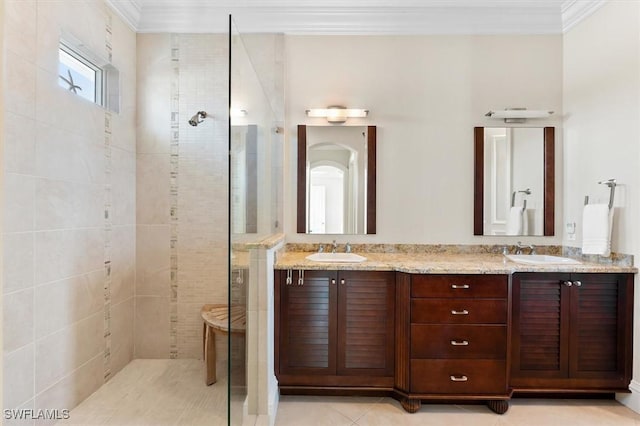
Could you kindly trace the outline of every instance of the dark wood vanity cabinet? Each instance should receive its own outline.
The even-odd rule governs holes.
[[[281,270],[276,272],[276,352],[275,356],[276,372],[281,390],[291,387],[379,387],[391,389],[393,385],[394,363],[394,318],[395,272],[364,271]]]
[[[398,282],[398,303],[407,303],[405,317],[397,327],[397,334],[406,334],[405,342],[399,342],[398,362],[404,362],[409,367],[405,370],[398,370],[396,387],[408,395],[402,402],[405,409],[412,412],[420,408],[420,399],[484,399],[492,402],[488,405],[497,412],[505,412],[508,406],[504,400],[509,398],[507,358],[508,337],[509,289],[508,275],[404,275]]]
[[[515,273],[513,277],[513,329],[511,359],[511,386],[517,391],[616,391],[627,391],[631,378],[632,346],[633,275],[600,273],[580,274],[556,273]]]

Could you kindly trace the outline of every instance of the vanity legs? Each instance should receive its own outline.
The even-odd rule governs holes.
[[[506,413],[509,408],[509,401],[507,400],[490,400],[486,402],[489,409],[498,414],[502,414]]]
[[[509,408],[509,400],[488,400],[486,403],[489,409],[498,414],[503,414],[507,412]],[[416,399],[404,397],[400,399],[400,403],[405,410],[410,413],[414,413],[420,410],[421,406],[421,399]]]
[[[405,410],[406,411],[410,413],[414,413],[420,410],[421,406],[421,401],[420,399],[416,399],[408,398],[405,397],[400,400],[400,402],[402,406]]]

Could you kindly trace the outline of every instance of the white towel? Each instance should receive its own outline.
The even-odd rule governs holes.
[[[583,235],[582,254],[595,254],[605,256],[610,256],[611,239],[613,216],[613,209],[609,209],[608,204],[590,204],[583,207]]]
[[[510,208],[509,214],[507,220],[506,235],[523,235],[524,224],[526,219],[525,218],[526,215],[523,214],[523,210],[522,206],[515,206]]]

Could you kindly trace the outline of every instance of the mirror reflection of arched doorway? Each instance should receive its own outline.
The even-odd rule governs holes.
[[[361,173],[358,162],[359,157],[358,151],[339,143],[329,142],[319,142],[308,148],[307,191],[308,196],[307,203],[308,225],[307,232],[321,234],[350,234],[355,233],[358,225],[358,203],[359,177]]]
[[[345,222],[344,212],[345,182],[346,170],[339,165],[323,165],[321,164],[311,168],[310,172],[309,223],[310,233],[327,233],[332,234],[344,232]]]

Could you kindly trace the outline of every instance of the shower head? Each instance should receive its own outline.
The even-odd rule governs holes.
[[[196,126],[200,123],[204,121],[204,119],[209,115],[204,111],[199,111],[188,121],[190,125],[195,127]]]

